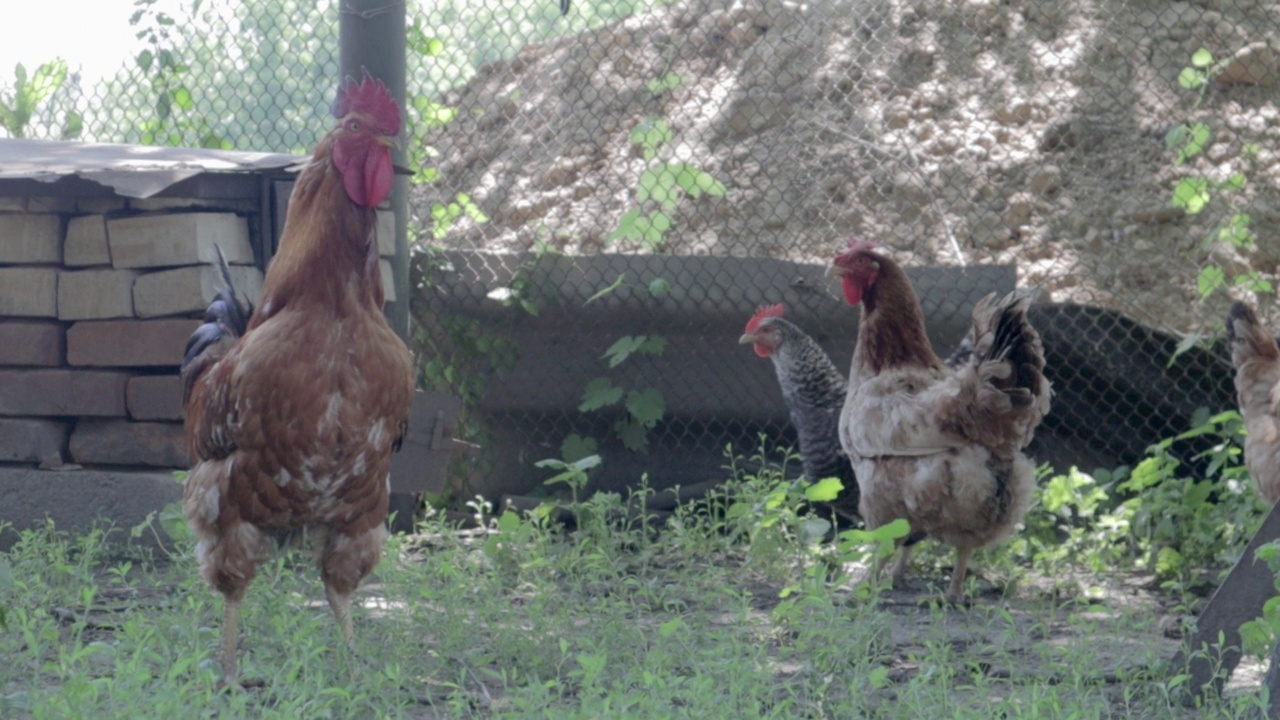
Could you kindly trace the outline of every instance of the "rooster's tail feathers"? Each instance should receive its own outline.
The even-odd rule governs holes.
[[[242,301],[236,290],[227,261],[220,247],[215,244],[219,270],[223,280],[224,288],[219,290],[205,311],[202,324],[192,333],[185,347],[180,371],[182,381],[184,405],[194,383],[206,368],[212,365],[226,348],[245,333],[249,319],[253,311],[253,305],[247,299]],[[214,352],[213,348],[222,348],[221,352]]]

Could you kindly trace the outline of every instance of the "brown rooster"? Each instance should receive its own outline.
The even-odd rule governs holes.
[[[962,602],[965,573],[972,552],[1007,537],[1029,507],[1034,483],[1034,467],[1022,452],[1049,406],[1050,395],[1040,338],[1025,316],[1033,294],[1019,291],[998,299],[994,293],[982,299],[973,310],[969,353],[959,353],[954,369],[937,358],[927,337],[920,302],[901,267],[868,241],[854,238],[846,252],[836,258],[827,273],[840,277],[846,302],[863,306],[846,398],[839,421],[840,444],[852,459],[861,494],[860,512],[871,530],[897,518],[907,519],[913,529],[957,548],[957,556],[946,598],[953,603]],[[902,546],[894,572],[895,582],[902,582],[909,550]]]
[[[1261,496],[1271,505],[1280,499],[1280,350],[1274,337],[1265,330],[1254,310],[1245,303],[1237,301],[1230,308],[1227,320],[1227,337],[1234,367],[1239,409],[1245,423],[1244,459]]]
[[[348,646],[355,646],[350,609],[354,590],[380,561],[388,506],[390,456],[405,432],[414,390],[414,372],[409,351],[383,317],[384,298],[374,234],[375,207],[389,195],[394,173],[390,150],[400,130],[400,112],[385,86],[367,75],[359,85],[349,78],[333,109],[339,123],[319,144],[296,180],[278,252],[266,274],[259,306],[249,316],[230,287],[217,297],[189,343],[183,367],[186,436],[194,463],[185,485],[184,512],[197,539],[196,552],[203,578],[225,597],[220,659],[226,685],[237,681],[238,616],[245,592],[273,539],[305,534],[313,543],[329,603]]]

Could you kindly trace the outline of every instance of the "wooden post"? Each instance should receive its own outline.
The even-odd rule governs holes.
[[[1270,512],[1223,583],[1215,592],[1197,620],[1194,631],[1171,663],[1175,673],[1185,666],[1190,675],[1187,702],[1191,704],[1208,692],[1220,694],[1226,681],[1241,660],[1241,638],[1239,630],[1242,623],[1261,617],[1265,602],[1276,594],[1275,577],[1266,562],[1256,559],[1255,554],[1258,548],[1280,537],[1280,512],[1277,504]],[[1274,663],[1277,655],[1272,652],[1273,666],[1267,677],[1269,685],[1280,682]],[[1276,717],[1276,702],[1280,692],[1272,687],[1272,717]]]
[[[408,137],[406,103],[406,7],[403,0],[340,0],[339,7],[340,83],[349,77],[359,80],[365,70],[385,83],[401,109],[406,125],[401,141]],[[409,342],[409,300],[407,226],[408,179],[397,173],[390,198],[391,208],[395,214],[396,246],[392,261],[395,301],[386,304],[385,312],[392,327],[405,341]],[[403,141],[402,146],[393,151],[393,162],[403,167],[407,158]]]

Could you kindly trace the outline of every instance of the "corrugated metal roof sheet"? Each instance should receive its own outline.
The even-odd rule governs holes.
[[[117,144],[102,144],[22,139],[2,139],[0,143],[0,179],[30,179],[50,183],[67,176],[76,176],[110,187],[119,195],[138,198],[149,197],[180,181],[205,172],[251,172],[292,168],[306,161],[306,156],[277,153],[264,153]]]

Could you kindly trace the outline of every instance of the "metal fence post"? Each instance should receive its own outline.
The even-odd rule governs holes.
[[[406,117],[406,8],[403,0],[341,0],[339,7],[340,78],[359,78],[364,70],[385,83]],[[407,227],[408,179],[397,174],[390,199],[395,218],[396,247],[392,263],[395,301],[387,303],[385,312],[394,330],[407,342],[409,338],[409,301]],[[402,147],[393,151],[395,164],[403,166],[406,159],[406,148]],[[406,130],[401,137],[411,135]]]

